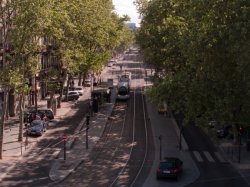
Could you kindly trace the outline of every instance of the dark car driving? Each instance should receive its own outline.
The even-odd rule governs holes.
[[[34,120],[30,125],[27,130],[27,135],[32,135],[41,136],[46,130],[46,122],[43,120]]]
[[[182,167],[183,163],[179,158],[171,157],[166,157],[165,159],[160,162],[158,167],[156,171],[156,175],[157,179],[166,178],[173,178],[177,179],[179,175],[182,171]]]

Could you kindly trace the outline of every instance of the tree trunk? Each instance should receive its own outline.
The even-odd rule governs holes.
[[[23,112],[24,110],[23,106],[24,100],[24,93],[22,93],[20,97],[19,103],[20,103],[19,105],[19,109],[20,113],[19,118],[20,122],[19,131],[18,141],[22,142],[23,140],[23,126],[24,116]]]
[[[8,107],[9,105],[8,109],[9,115],[10,117],[14,117],[15,115],[15,110],[16,106],[15,108],[16,101],[15,103],[16,98],[14,94],[14,89],[11,89],[9,93],[9,102],[7,103],[9,103]]]
[[[67,81],[67,85],[66,94],[65,93],[66,99],[64,100],[68,101],[68,93],[70,85],[71,80],[71,76]]]
[[[38,99],[37,96],[38,98],[37,94],[38,90],[37,89],[37,78],[35,74],[35,89],[34,93],[35,99],[35,109],[37,113],[38,105]]]
[[[61,81],[60,93],[58,101],[58,108],[61,108],[61,104],[63,95],[64,85],[64,81]]]
[[[66,80],[67,76],[67,74],[65,73],[63,73],[62,79],[61,83],[60,94],[58,102],[58,108],[62,107],[61,106],[61,103],[63,98],[64,84]]]
[[[4,127],[5,118],[7,111],[8,95],[8,89],[5,88],[4,91],[4,96],[3,107],[0,123],[0,159],[4,158],[3,157],[2,152],[3,154],[3,143]]]
[[[78,86],[82,86],[82,73],[79,74]]]

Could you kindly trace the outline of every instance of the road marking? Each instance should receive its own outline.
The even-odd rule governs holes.
[[[212,157],[210,153],[206,151],[203,152],[206,157],[209,161],[210,162],[215,162],[215,161]]]
[[[224,163],[227,162],[221,155],[219,152],[216,152],[214,153],[217,158],[219,161]]]
[[[194,156],[195,156],[198,161],[199,162],[203,162],[203,160],[199,152],[197,151],[193,151]]]

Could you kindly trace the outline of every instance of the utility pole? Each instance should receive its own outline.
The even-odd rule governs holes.
[[[162,135],[161,135],[157,138],[159,138],[160,144],[160,150],[159,154],[160,162],[162,159]]]

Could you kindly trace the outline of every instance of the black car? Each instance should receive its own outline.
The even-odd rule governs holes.
[[[37,113],[40,118],[42,118],[45,113],[46,118],[49,120],[55,119],[54,118],[54,114],[52,110],[53,109],[47,108],[43,108],[45,109],[38,109],[37,111],[35,110],[29,111],[24,113],[24,122],[27,123],[31,123],[34,119],[35,114]]]
[[[45,113],[46,117],[50,120],[54,119],[54,114],[52,110],[53,109],[48,108],[46,109],[38,109],[38,115],[41,116],[42,116],[43,113]]]
[[[156,177],[157,179],[166,178],[173,178],[177,179],[179,175],[182,171],[182,167],[183,163],[179,158],[171,157],[167,157],[163,159],[165,160],[160,161],[159,165],[156,171]]]
[[[225,125],[223,128],[217,131],[217,137],[220,138],[224,138],[228,136],[230,137],[228,138],[232,138],[232,125]]]

